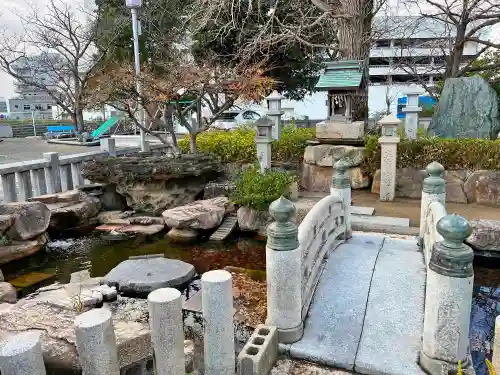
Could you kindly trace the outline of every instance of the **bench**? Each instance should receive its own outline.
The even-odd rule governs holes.
[[[71,125],[57,125],[55,126],[48,126],[47,129],[48,130],[47,137],[49,138],[58,137],[62,135],[72,135],[76,134],[75,126]]]

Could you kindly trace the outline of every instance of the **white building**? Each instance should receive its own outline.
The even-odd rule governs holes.
[[[19,80],[14,83],[15,87],[15,91],[18,95],[16,97],[9,99],[9,119],[23,120],[32,119],[33,115],[37,119],[53,119],[52,113],[54,104],[54,100],[47,91],[31,85],[28,85]],[[58,62],[57,56],[52,54],[45,54],[41,55],[34,55],[19,60],[14,68],[17,74],[44,85],[49,88],[55,87],[57,83],[54,77],[55,68]]]

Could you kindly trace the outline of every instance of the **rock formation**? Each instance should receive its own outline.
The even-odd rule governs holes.
[[[164,156],[159,157],[151,156],[117,157],[108,157],[86,163],[83,170],[83,176],[87,179],[94,182],[116,185],[116,191],[126,198],[128,206],[135,210],[158,215],[167,209],[193,202],[198,194],[202,192],[206,183],[216,177],[219,173],[219,164],[212,157],[205,155],[192,155],[188,154],[170,157]]]
[[[446,80],[438,105],[438,109],[435,113],[428,129],[429,134],[444,138],[473,138],[496,139],[500,129],[500,121],[498,109],[498,96],[491,86],[481,77],[475,76],[473,77],[451,78]]]

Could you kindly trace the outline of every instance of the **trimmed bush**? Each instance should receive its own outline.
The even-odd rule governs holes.
[[[410,167],[424,169],[431,161],[436,161],[442,164],[446,170],[458,170],[462,169],[477,170],[500,170],[500,140],[464,139],[447,139],[426,137],[414,140],[402,139],[398,146],[398,153],[397,168],[403,168]],[[371,176],[380,168],[381,160],[381,155],[380,146],[378,142],[378,137],[370,136],[365,139],[365,156],[363,166],[364,172]]]
[[[289,197],[290,193],[289,188],[292,183],[296,180],[294,176],[282,171],[275,171],[269,170],[262,174],[256,166],[254,166],[240,173],[235,183],[235,189],[231,195],[231,200],[236,204],[242,206],[248,206],[263,212],[268,209],[270,204],[282,195]]]
[[[233,162],[252,163],[257,161],[255,138],[256,133],[254,129],[249,127],[245,127],[232,131],[221,131],[217,130],[209,131],[199,134],[197,138],[198,152],[211,154],[221,162],[226,163]],[[281,139],[272,143],[272,160],[282,162],[298,162],[302,160],[307,140],[315,138],[315,128],[296,128],[292,126],[285,126],[282,130]],[[182,152],[189,152],[189,140],[187,137],[179,140],[179,146]]]

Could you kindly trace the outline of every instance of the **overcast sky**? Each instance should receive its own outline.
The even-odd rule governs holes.
[[[0,30],[6,28],[9,30],[14,31],[19,30],[20,26],[16,16],[11,13],[10,10],[14,9],[21,12],[23,8],[27,6],[25,0],[0,0],[2,5],[0,19]],[[0,71],[0,97],[8,98],[14,95],[13,80],[10,76]],[[89,5],[94,3],[94,0],[63,0],[65,1],[69,1],[74,4],[82,4]],[[396,5],[404,3],[404,0],[389,0],[392,9],[397,8],[401,8]],[[31,3],[35,4],[40,7],[43,7],[47,2],[47,0],[27,0]],[[500,40],[500,26],[492,34],[499,34],[493,39]]]

